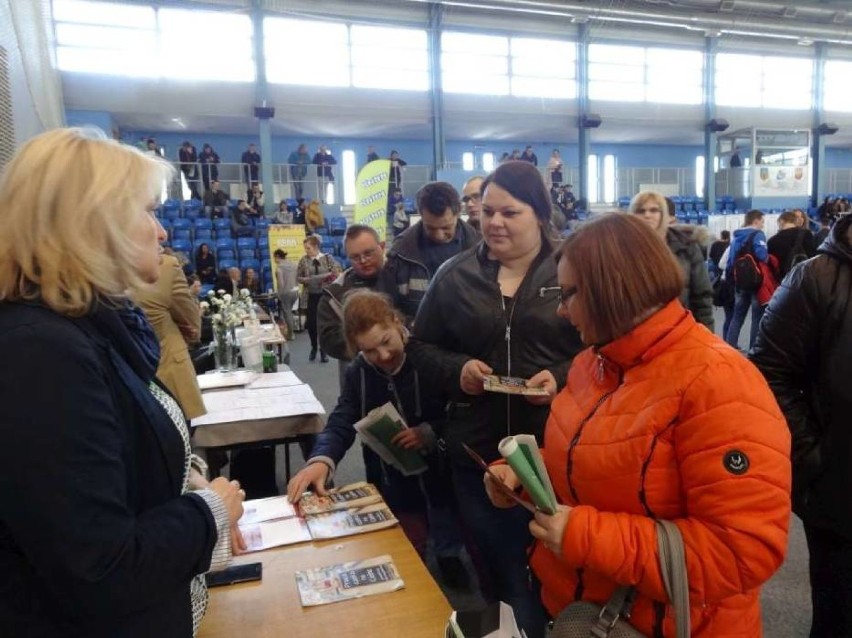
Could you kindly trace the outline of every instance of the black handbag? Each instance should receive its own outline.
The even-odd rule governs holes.
[[[635,597],[635,588],[627,586],[617,588],[611,597],[603,607],[592,602],[580,601],[568,605],[554,621],[547,638],[644,638],[643,634],[630,625],[624,618],[628,617]],[[690,624],[688,586],[684,545],[679,529],[673,522],[657,520],[656,525],[659,562],[666,591],[675,609],[677,633],[677,638],[690,638]]]

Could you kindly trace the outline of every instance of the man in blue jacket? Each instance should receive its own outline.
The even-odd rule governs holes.
[[[756,260],[764,263],[768,261],[768,254],[766,237],[763,231],[764,225],[764,213],[759,210],[750,210],[745,215],[743,227],[734,231],[733,238],[729,252],[726,267],[726,279],[732,279],[734,263],[736,259],[750,252]],[[750,308],[752,312],[749,350],[754,344],[764,309],[757,299],[757,291],[749,291],[736,288],[734,311],[724,339],[730,345],[737,348],[741,329]]]

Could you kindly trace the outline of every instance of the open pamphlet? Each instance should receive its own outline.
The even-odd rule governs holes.
[[[532,513],[536,513],[536,507],[531,503],[521,498],[518,494],[513,491],[494,474],[488,465],[474,450],[464,443],[461,444],[465,451],[477,464],[485,472],[490,476],[497,489],[506,496]]]
[[[380,502],[362,507],[326,512],[305,517],[312,539],[328,539],[370,532],[390,527],[399,523],[389,508],[384,502]]]
[[[533,396],[547,396],[548,392],[543,387],[527,387],[527,379],[516,377],[492,375],[485,375],[483,378],[483,387],[485,391],[502,393]]]
[[[526,638],[526,634],[518,628],[511,606],[503,602],[494,603],[483,609],[468,611],[452,611],[445,633],[446,638]]]
[[[498,444],[498,450],[512,468],[516,474],[538,509],[548,514],[554,514],[556,510],[556,497],[542,458],[535,437],[527,434],[506,437]]]
[[[374,485],[364,482],[358,482],[330,490],[325,497],[311,492],[305,493],[299,501],[299,508],[304,515],[309,515],[323,513],[331,511],[363,506],[383,502],[382,496]]]
[[[280,546],[295,544],[312,540],[311,533],[305,520],[298,517],[292,517],[254,523],[245,525],[239,524],[240,531],[246,544],[246,552],[258,551]]]
[[[372,410],[362,419],[353,425],[363,440],[384,462],[393,467],[406,476],[416,475],[425,472],[428,468],[423,456],[416,450],[409,450],[395,445],[391,442],[394,437],[408,427],[404,420],[392,403],[389,402]]]
[[[296,507],[284,496],[244,501],[244,513],[238,523],[249,552],[257,551],[319,539],[326,539],[364,533],[393,526],[398,522],[376,488],[371,484],[359,482],[330,491],[329,496],[319,497],[308,493],[301,501],[307,501],[307,516],[304,506]]]
[[[350,562],[296,572],[296,580],[302,606],[312,606],[332,603],[345,600],[394,591],[404,588],[404,583],[390,555],[383,555],[374,558]]]

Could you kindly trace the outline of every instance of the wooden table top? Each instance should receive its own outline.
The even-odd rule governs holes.
[[[399,526],[386,530],[329,541],[307,543],[249,554],[235,558],[235,563],[263,562],[263,581],[210,589],[210,603],[197,638],[281,638],[334,638],[366,636],[374,638],[440,638],[452,609]],[[405,588],[399,591],[309,608],[301,607],[294,572],[301,570],[383,555],[390,554],[405,584]]]

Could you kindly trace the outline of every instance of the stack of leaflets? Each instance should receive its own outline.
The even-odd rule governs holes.
[[[419,475],[427,470],[427,464],[419,451],[406,449],[395,445],[391,442],[394,437],[408,427],[405,422],[392,403],[389,402],[372,410],[361,420],[353,425],[364,442],[387,464],[393,467],[405,476]]]
[[[243,505],[244,513],[238,522],[239,527],[249,552],[262,550],[274,547],[310,541],[311,537],[309,529],[304,519],[297,517],[295,509],[285,496],[245,501]]]
[[[404,588],[404,584],[389,554],[374,558],[296,572],[296,579],[302,606],[312,606],[325,604],[382,593],[395,591]]]
[[[361,507],[330,511],[325,513],[307,516],[306,520],[312,539],[328,539],[370,532],[394,526],[398,522],[389,508],[384,502]]]
[[[342,487],[336,490],[330,490],[327,496],[305,495],[300,502],[301,516],[285,496],[246,501],[243,505],[244,513],[238,523],[249,552],[309,541],[313,539],[326,539],[364,533],[394,526],[398,521],[373,485],[361,482]]]
[[[303,515],[317,514],[337,510],[360,507],[382,502],[382,496],[374,485],[364,482],[357,482],[336,489],[330,490],[326,496],[320,496],[314,493],[306,493],[299,501],[299,508]]]
[[[498,450],[512,468],[538,509],[548,514],[555,514],[557,501],[535,438],[531,435],[525,434],[506,437],[498,444]]]

